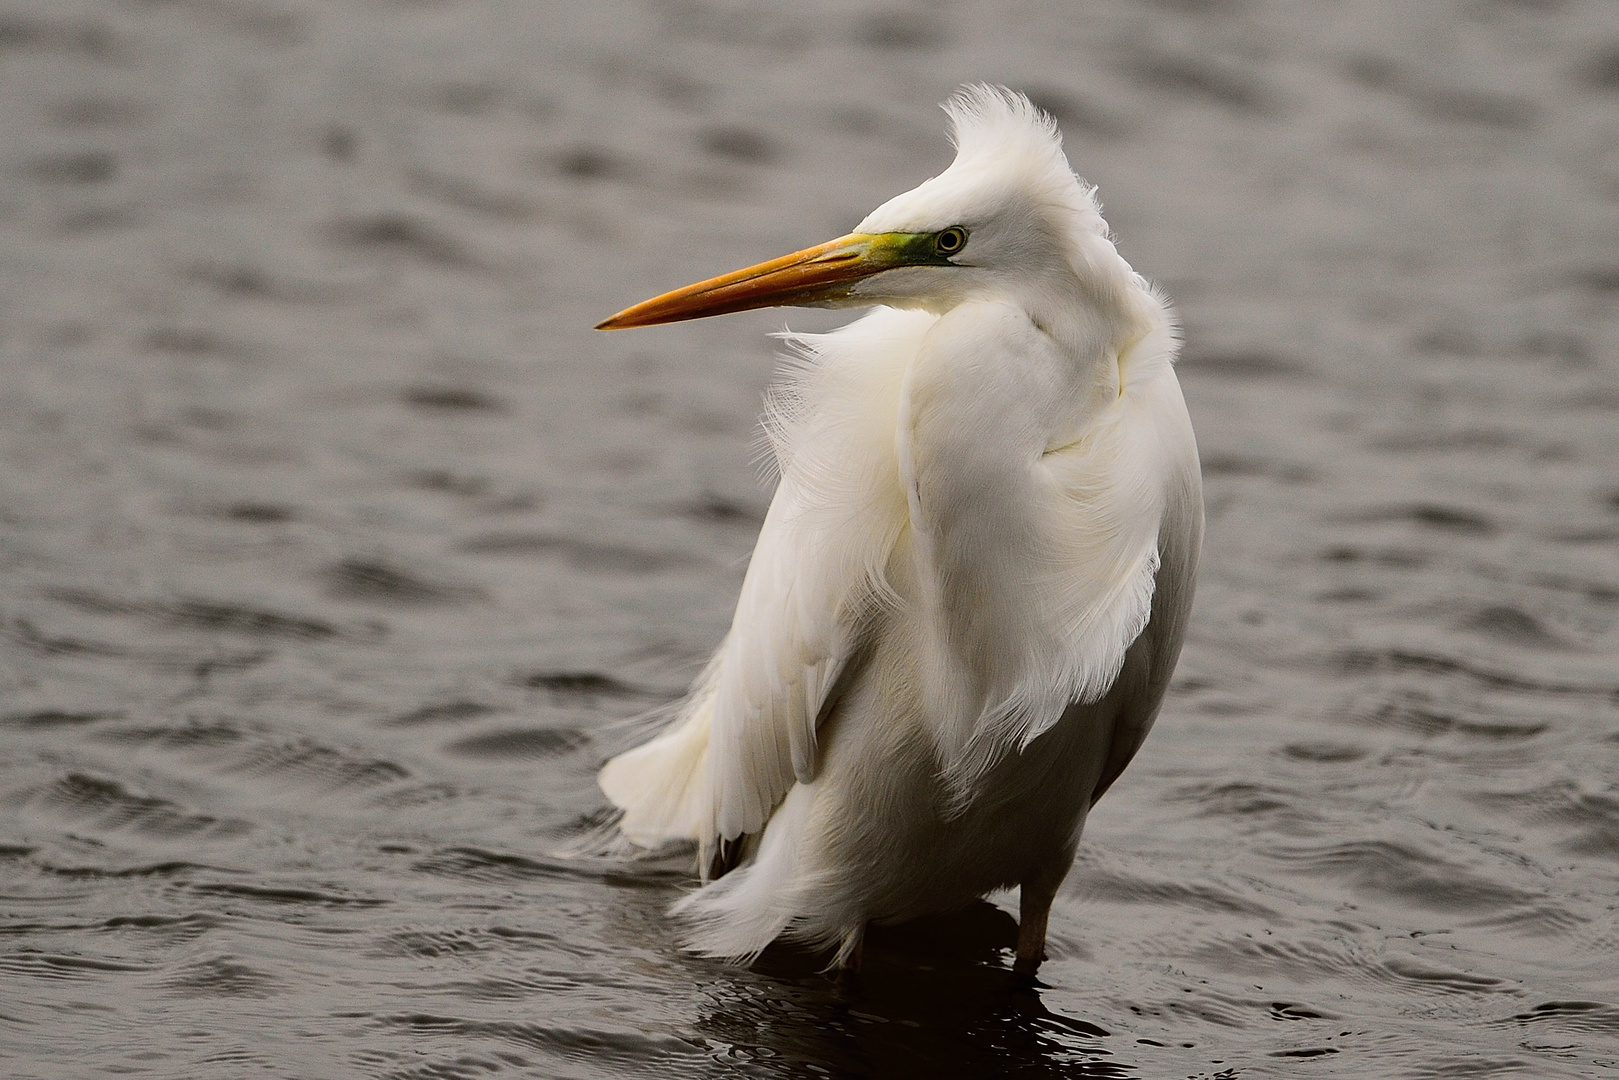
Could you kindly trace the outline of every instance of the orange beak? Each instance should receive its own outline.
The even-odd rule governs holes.
[[[598,324],[596,329],[615,329],[648,326],[773,306],[821,306],[847,297],[854,283],[867,276],[911,262],[910,251],[917,237],[907,234],[851,234],[811,248],[669,292],[626,309]]]

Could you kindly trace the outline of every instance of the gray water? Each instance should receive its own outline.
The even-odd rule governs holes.
[[[1619,10],[1608,1],[784,4],[683,0],[639,3],[3,0],[0,40],[0,1073],[22,1077],[1597,1076],[1619,1069]],[[771,952],[751,971],[682,955],[661,912],[690,882],[680,864],[618,865],[556,856],[605,812],[592,775],[634,716],[675,698],[722,635],[769,493],[755,470],[756,414],[773,369],[768,330],[834,326],[826,312],[768,312],[608,336],[590,325],[651,293],[829,238],[950,160],[937,101],[971,78],[1026,88],[1062,120],[1075,168],[1099,186],[1124,254],[1178,302],[1189,341],[1181,373],[1204,455],[1210,523],[1191,638],[1155,734],[1097,811],[1055,912],[1043,991],[1011,992],[1012,898],[875,938],[858,985],[825,980],[815,959]]]

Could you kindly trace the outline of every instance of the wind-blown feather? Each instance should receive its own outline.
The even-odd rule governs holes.
[[[623,833],[646,847],[681,838],[707,843],[757,832],[794,783],[811,781],[816,771],[816,724],[872,613],[895,602],[884,569],[909,520],[897,476],[892,422],[908,355],[935,315],[881,309],[829,335],[783,335],[797,353],[783,383],[773,391],[766,424],[781,477],[742,587],[730,632],[681,713],[660,739],[607,763],[600,781],[610,798],[625,811]],[[668,762],[668,777],[655,775],[655,762]]]
[[[1147,624],[1159,560],[1159,528],[1167,495],[1158,479],[1184,446],[1160,444],[1160,432],[1141,415],[1144,403],[1158,404],[1150,386],[1167,375],[1175,341],[1167,330],[1147,337],[1107,365],[1111,379],[1098,386],[1065,387],[1063,353],[1018,311],[998,303],[959,306],[930,333],[913,367],[901,419],[901,465],[910,500],[914,552],[933,641],[925,683],[931,688],[929,716],[958,809],[970,796],[972,782],[1004,754],[1026,746],[1058,721],[1068,703],[1093,703],[1108,691],[1123,664],[1126,651]],[[1016,373],[977,363],[984,355],[1018,355]],[[1089,419],[1071,442],[1060,418],[1078,415]]]

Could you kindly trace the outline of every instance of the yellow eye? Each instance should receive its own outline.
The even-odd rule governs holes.
[[[961,251],[966,245],[968,238],[968,232],[962,227],[951,227],[940,232],[935,238],[934,246],[937,254],[948,257]]]

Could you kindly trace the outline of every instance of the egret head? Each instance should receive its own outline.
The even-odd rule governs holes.
[[[880,304],[943,311],[973,297],[1001,297],[1035,304],[1073,302],[1076,294],[1106,303],[1123,296],[1135,278],[1110,241],[1092,188],[1080,182],[1068,166],[1055,122],[1020,94],[998,87],[966,87],[946,104],[957,154],[949,169],[889,201],[866,217],[853,233],[813,248],[676,290],[625,310],[598,325],[599,330],[651,325],[770,306],[860,307]]]

